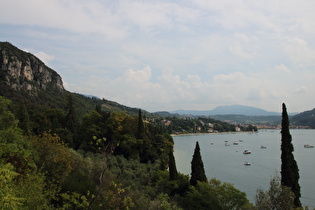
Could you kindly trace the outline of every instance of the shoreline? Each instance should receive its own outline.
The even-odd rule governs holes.
[[[220,132],[204,133],[188,133],[172,134],[169,135],[173,136],[181,136],[198,135],[207,135],[211,134],[209,135],[216,134],[229,134],[246,133],[257,133],[262,130],[282,130],[280,129],[258,129],[258,131],[236,131],[224,132]],[[315,130],[311,128],[304,129],[296,128],[292,128],[289,130]]]
[[[235,132],[237,131],[232,131],[230,132],[220,132],[204,133],[190,133],[174,134],[169,134],[172,136],[182,136],[197,135],[207,135],[211,134],[209,135],[216,134],[230,134],[245,133],[256,133],[260,131],[252,132],[254,131],[241,131]]]

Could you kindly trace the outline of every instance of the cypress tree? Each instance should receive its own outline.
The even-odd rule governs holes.
[[[281,168],[281,184],[285,186],[290,187],[295,196],[294,203],[295,207],[301,207],[300,197],[301,195],[300,190],[300,186],[298,182],[299,178],[299,170],[293,154],[294,148],[292,142],[292,138],[289,129],[289,120],[285,104],[283,102],[282,107],[282,117],[281,140],[281,163],[282,161]]]
[[[76,129],[76,125],[77,123],[76,118],[75,107],[74,109],[73,99],[71,95],[69,95],[68,102],[67,112],[66,119],[66,127],[74,134]]]
[[[190,181],[191,185],[196,185],[198,180],[199,181],[207,182],[207,177],[206,177],[203,163],[200,152],[200,149],[198,141],[197,140],[196,145],[194,152],[193,158],[191,164],[191,177]]]
[[[176,180],[178,178],[178,174],[175,161],[175,158],[173,154],[173,153],[172,149],[169,153],[169,170],[170,180]]]
[[[141,109],[139,109],[138,122],[138,138],[140,139],[144,139],[145,137],[145,133],[144,124],[143,122]]]
[[[31,132],[30,123],[29,115],[27,110],[24,104],[22,104],[19,108],[18,119],[19,117],[19,124],[18,124],[21,129],[22,129],[24,134],[28,136],[29,136]]]

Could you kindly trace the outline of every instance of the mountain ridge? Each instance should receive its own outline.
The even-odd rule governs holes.
[[[279,112],[274,112],[266,111],[266,110],[250,106],[240,105],[226,105],[224,106],[219,106],[211,110],[205,110],[201,111],[195,110],[178,110],[172,111],[169,113],[176,114],[174,113],[181,114],[200,115],[204,115],[208,116],[215,115],[237,115],[256,116],[278,116],[282,114]]]

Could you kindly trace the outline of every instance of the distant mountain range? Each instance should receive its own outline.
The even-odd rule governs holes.
[[[172,111],[169,113],[175,114],[175,113],[183,115],[195,115],[199,116],[204,115],[208,116],[215,115],[236,115],[255,116],[279,116],[282,114],[279,112],[273,112],[267,111],[262,109],[249,106],[237,105],[229,105],[225,106],[220,106],[212,110],[201,111],[193,110],[180,110]],[[292,114],[290,115],[295,114],[297,113],[291,113]]]

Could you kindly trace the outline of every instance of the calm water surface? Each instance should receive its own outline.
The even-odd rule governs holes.
[[[222,181],[232,183],[238,189],[246,193],[249,200],[253,203],[257,188],[261,188],[265,190],[269,188],[269,182],[272,176],[276,174],[280,174],[281,168],[281,153],[280,149],[281,141],[281,137],[280,130],[261,130],[257,133],[213,134],[178,136],[174,136],[174,155],[176,159],[177,168],[181,173],[190,175],[191,172],[190,165],[195,146],[197,140],[200,145],[201,153],[206,173],[208,179],[212,178],[216,178]],[[315,145],[315,130],[292,130],[290,132],[292,136],[292,141],[295,149],[294,156],[299,168],[301,192],[302,196],[301,201],[303,205],[307,205],[312,208],[315,208],[315,148],[304,148],[304,144],[308,144]],[[250,150],[251,154],[246,155],[242,153],[245,150]],[[244,166],[245,161],[251,162],[251,166]],[[225,146],[226,141],[231,146]],[[238,145],[233,145],[234,142],[238,142]],[[262,145],[266,147],[265,149],[260,148]]]

